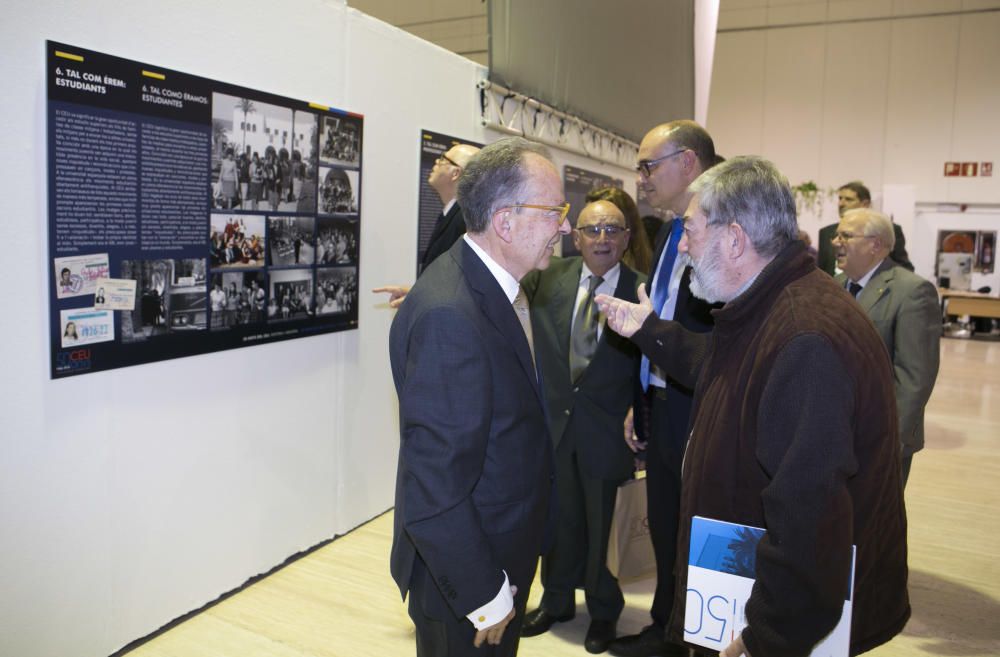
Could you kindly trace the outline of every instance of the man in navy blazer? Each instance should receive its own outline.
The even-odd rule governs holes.
[[[640,352],[630,341],[605,328],[590,295],[602,293],[625,299],[638,299],[636,289],[646,278],[620,262],[631,238],[624,214],[613,203],[598,200],[582,209],[572,238],[581,256],[554,260],[547,270],[532,272],[522,281],[532,305],[532,321],[539,362],[543,371],[550,429],[555,446],[558,505],[555,539],[550,549],[543,555],[541,580],[545,590],[539,608],[526,614],[521,636],[541,635],[556,621],[566,621],[575,616],[575,590],[582,581],[591,622],[583,645],[591,653],[604,652],[615,635],[616,623],[625,603],[619,584],[606,566],[609,534],[618,486],[632,474],[635,459],[621,437],[623,421],[635,398]],[[594,349],[588,360],[577,354],[589,345]],[[587,313],[597,321],[588,323]]]
[[[543,395],[533,356],[528,311],[519,282],[529,271],[547,267],[555,245],[570,229],[561,178],[544,148],[520,138],[508,138],[488,146],[470,161],[459,183],[458,198],[465,212],[469,232],[418,279],[394,318],[390,335],[390,359],[398,397],[401,441],[398,467],[391,572],[404,597],[409,593],[409,613],[416,626],[417,657],[445,655],[515,655],[528,593],[552,518],[554,469]]]
[[[650,610],[651,623],[639,633],[618,638],[609,645],[609,653],[621,657],[686,656],[686,648],[666,641],[665,633],[673,607],[675,581],[674,570],[679,517],[681,466],[688,436],[693,391],[644,359],[640,367],[640,379],[645,390],[645,402],[634,410],[634,434],[627,426],[626,441],[634,452],[644,451],[646,456],[647,513],[657,569],[657,584]],[[651,297],[664,300],[657,312],[660,317],[677,321],[690,330],[703,333],[712,330],[711,306],[692,295],[689,287],[690,269],[682,257],[669,258],[676,253],[681,236],[682,219],[691,197],[688,187],[700,174],[718,162],[712,138],[704,128],[691,120],[675,120],[652,128],[643,138],[638,152],[637,185],[645,194],[650,204],[671,217],[660,229],[654,251],[654,263],[647,285]]]

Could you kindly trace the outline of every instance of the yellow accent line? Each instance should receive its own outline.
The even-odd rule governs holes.
[[[75,61],[81,62],[85,61],[83,57],[78,55],[64,52],[60,51],[55,51],[55,56]]]
[[[325,111],[329,111],[331,107],[311,102],[310,101],[309,105],[311,108],[320,110]]]
[[[165,80],[165,75],[159,73],[143,70],[141,75],[148,77],[160,80]]]

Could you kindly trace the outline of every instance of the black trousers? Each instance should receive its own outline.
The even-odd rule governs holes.
[[[624,605],[624,598],[618,583],[606,566],[610,528],[619,480],[609,480],[591,476],[581,468],[577,452],[577,441],[574,436],[566,435],[556,448],[556,484],[558,504],[558,513],[553,543],[548,552],[543,555],[541,579],[544,589],[540,606],[554,616],[569,616],[575,612],[575,589],[583,585],[589,616],[595,620],[617,621]]]
[[[681,488],[681,466],[687,439],[687,429],[692,397],[674,388],[658,388],[651,386],[649,390],[647,450],[646,464],[647,474],[647,510],[650,533],[656,559],[657,581],[651,612],[653,623],[662,630],[668,626],[673,606],[675,591],[675,567]]]
[[[515,616],[506,628],[500,644],[496,647],[485,643],[478,649],[474,647],[473,642],[476,632],[475,627],[466,617],[456,618],[450,612],[440,613],[446,605],[424,565],[418,558],[415,564],[408,597],[408,611],[416,629],[416,657],[512,657],[516,655],[528,595],[528,591],[519,591],[514,600]]]

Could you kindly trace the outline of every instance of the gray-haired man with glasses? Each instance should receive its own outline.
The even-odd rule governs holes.
[[[552,535],[554,468],[539,370],[534,358],[529,309],[519,282],[530,270],[547,268],[555,244],[570,231],[561,176],[543,147],[520,138],[508,138],[487,146],[469,161],[459,181],[458,196],[468,227],[466,235],[427,268],[401,304],[390,331],[390,361],[399,402],[400,446],[390,570],[401,592],[409,597],[409,613],[416,627],[417,657],[490,654],[501,657],[516,655],[524,609],[546,535]]]

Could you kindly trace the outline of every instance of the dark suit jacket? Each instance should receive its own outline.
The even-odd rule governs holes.
[[[459,619],[495,598],[503,582],[502,569],[519,589],[518,599],[527,594],[549,522],[553,471],[552,447],[548,435],[542,393],[535,374],[526,337],[514,311],[502,288],[473,250],[461,239],[417,280],[396,315],[390,331],[390,360],[399,402],[400,445],[390,571],[404,596],[411,586],[415,560],[421,560],[437,589],[421,591],[424,612],[431,618]]]
[[[572,436],[577,442],[576,452],[581,466],[590,476],[611,480],[627,478],[633,469],[633,457],[622,438],[622,426],[626,413],[633,403],[640,353],[636,346],[607,327],[603,328],[594,357],[577,382],[571,381],[569,353],[572,325],[583,262],[580,255],[563,259],[553,258],[547,270],[532,272],[521,281],[531,302],[531,314],[537,358],[545,375],[545,393],[548,404],[550,432],[557,446],[565,436]],[[637,286],[646,279],[623,264],[614,296],[637,303]]]
[[[445,216],[439,217],[433,231],[427,248],[421,261],[419,274],[423,273],[430,264],[441,255],[447,252],[466,231],[466,226],[462,210],[456,202]]]
[[[936,288],[932,283],[898,266],[886,258],[859,294],[858,301],[871,319],[886,346],[893,365],[896,400],[903,456],[908,456],[924,447],[924,410],[934,387],[939,368],[942,322],[941,309]],[[838,283],[845,286],[846,276],[842,273],[836,277]]]
[[[817,267],[833,276],[835,272],[836,261],[832,241],[839,223],[835,223],[824,227],[819,230],[817,250]],[[912,272],[915,268],[910,261],[905,246],[905,238],[900,226],[893,223],[895,239],[895,244],[890,256],[896,264]]]
[[[650,453],[664,460],[674,459],[678,456],[677,449],[682,449],[687,432],[693,394],[693,390],[667,377],[666,400],[668,413],[669,435],[658,439],[654,436],[647,435],[646,422],[637,417],[634,423],[637,436],[651,445]],[[710,311],[722,305],[711,305],[693,295],[690,289],[691,267],[686,267],[683,272],[677,295],[673,319],[689,330],[701,333],[710,332],[715,324]],[[654,251],[653,268],[648,277],[651,282],[662,256],[670,231],[670,222],[665,222],[658,234]]]

